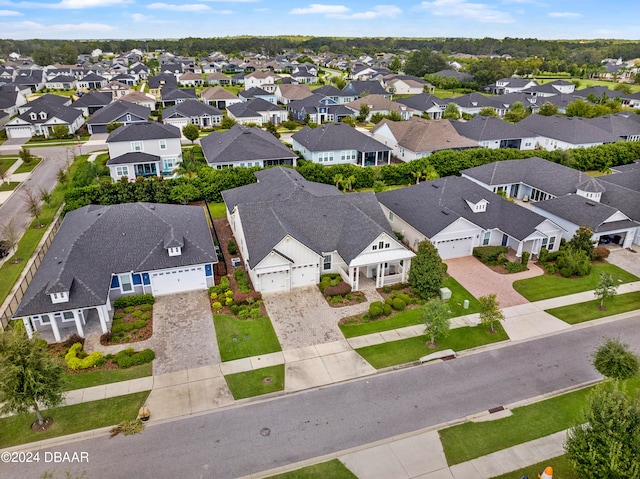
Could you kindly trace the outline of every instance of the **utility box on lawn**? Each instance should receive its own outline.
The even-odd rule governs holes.
[[[441,300],[446,301],[450,299],[452,294],[450,289],[445,287],[444,288],[440,288],[439,293],[440,291],[440,296]]]

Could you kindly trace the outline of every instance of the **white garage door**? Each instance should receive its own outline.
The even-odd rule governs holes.
[[[260,291],[263,293],[278,292],[285,291],[285,282],[286,274],[283,270],[278,272],[264,273],[259,275],[260,281]]]
[[[310,265],[293,266],[291,271],[292,277],[292,288],[296,287],[312,285],[317,283],[316,274],[318,267],[314,264],[308,264]]]
[[[181,292],[202,289],[207,289],[204,266],[195,266],[191,267],[184,267],[166,270],[151,272],[150,274],[152,290],[153,295],[171,294]]]
[[[6,128],[7,132],[7,136],[10,138],[28,138],[32,136],[32,132],[30,127],[26,126],[27,127],[18,127]]]
[[[472,254],[473,237],[462,238],[442,241],[435,243],[441,258],[446,259],[467,256]]]

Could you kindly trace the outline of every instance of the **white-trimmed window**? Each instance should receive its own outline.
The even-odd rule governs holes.
[[[166,150],[167,148],[167,143],[166,139],[160,139],[159,142],[159,149],[162,150]]]
[[[122,274],[118,275],[120,284],[120,288],[123,293],[125,293],[133,291],[133,286],[131,276],[128,272],[127,274]]]
[[[483,238],[482,243],[483,246],[487,246],[489,244],[491,233],[490,231],[486,231],[484,234]]]
[[[181,247],[170,247],[169,249],[168,247],[168,252],[169,256],[176,256],[181,255]]]
[[[175,160],[172,158],[168,158],[170,159],[165,159],[163,160],[164,168],[165,171],[169,171],[174,169],[175,165]]]
[[[131,122],[132,120],[132,116],[129,114],[126,115],[126,120],[127,122]]]
[[[323,256],[323,270],[330,270],[331,268],[332,259],[332,255],[330,254]]]
[[[393,222],[394,220],[394,215],[392,211],[389,211],[389,213],[388,218],[390,222]]]
[[[556,238],[555,236],[551,236],[550,238],[549,236],[548,250],[551,251],[552,251],[555,245]]]
[[[132,141],[131,144],[131,151],[136,152],[144,151],[143,150],[143,142],[141,141]]]
[[[124,165],[126,166],[116,166],[116,176],[119,177],[128,177],[128,166]]]
[[[73,312],[69,311],[67,311],[62,314],[62,322],[70,322],[75,321],[75,318]]]
[[[51,319],[49,315],[45,314],[44,314],[40,316],[39,319],[41,325],[47,325],[51,323]]]

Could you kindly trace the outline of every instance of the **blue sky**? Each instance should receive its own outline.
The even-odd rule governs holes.
[[[381,36],[427,37],[527,37],[545,39],[581,39],[604,38],[640,39],[640,3],[636,0],[619,0],[613,3],[591,0],[574,1],[556,0],[415,0],[365,0],[307,3],[303,0],[154,0],[67,0],[39,1],[0,0],[0,37],[17,39],[38,38],[74,39],[135,38],[177,38],[190,36],[211,37],[246,35]]]

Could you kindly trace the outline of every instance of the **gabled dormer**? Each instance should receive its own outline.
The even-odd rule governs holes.
[[[40,112],[40,119],[44,120],[47,119],[47,113],[45,112]]]
[[[472,212],[476,213],[485,212],[489,203],[486,199],[483,198],[476,195],[472,195],[464,198],[465,201],[471,210]]]
[[[184,246],[184,236],[177,234],[172,228],[165,237],[164,240],[164,247],[170,257],[176,256],[180,256],[182,253],[182,249]]]
[[[49,295],[50,299],[53,304],[64,303],[69,302],[69,297],[71,286],[73,279],[69,281],[64,281],[61,279],[55,282],[48,285],[45,291],[45,294]]]

